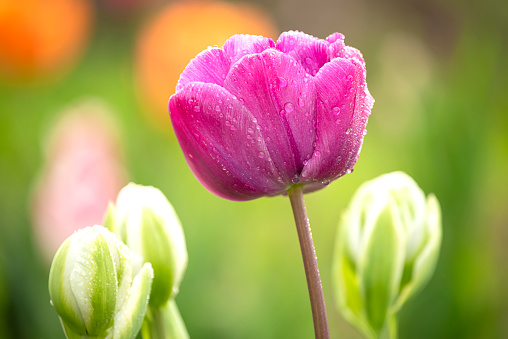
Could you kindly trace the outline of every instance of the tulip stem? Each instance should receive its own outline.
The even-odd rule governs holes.
[[[303,187],[300,185],[293,185],[287,192],[290,200],[294,216],[303,259],[313,317],[315,333],[315,339],[330,339],[328,324],[326,309],[315,249],[314,247],[310,225],[307,215],[303,194]]]

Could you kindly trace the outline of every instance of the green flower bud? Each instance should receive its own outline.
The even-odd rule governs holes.
[[[60,317],[63,328],[68,338],[107,338],[122,339],[135,338],[141,326],[147,307],[153,275],[153,271],[150,264],[145,264],[132,280],[131,254],[127,247],[118,240],[115,235],[100,225],[79,230],[67,239],[60,247],[53,260],[49,277],[49,292],[52,303]]]
[[[396,314],[407,299],[423,287],[431,277],[436,266],[441,240],[441,214],[439,204],[435,196],[431,194],[427,198],[413,179],[402,171],[386,174],[364,184],[358,189],[342,219],[336,245],[335,261],[333,271],[339,308],[347,320],[359,328],[368,338],[377,338],[384,333],[395,330],[396,322]]]
[[[138,254],[139,261],[135,264],[139,266],[146,262],[151,262],[154,272],[154,277],[150,299],[150,305],[154,307],[161,307],[166,304],[168,300],[176,295],[181,281],[186,268],[188,259],[184,235],[180,222],[172,206],[162,192],[158,188],[137,185],[132,183],[121,189],[115,206],[110,206],[104,224],[119,237],[128,247],[132,251]]]

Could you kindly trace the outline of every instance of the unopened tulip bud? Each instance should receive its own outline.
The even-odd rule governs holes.
[[[180,222],[172,206],[162,192],[157,188],[138,185],[132,183],[121,189],[115,206],[110,206],[104,224],[119,237],[128,247],[132,251],[139,256],[138,266],[150,261],[154,270],[154,277],[150,299],[150,305],[154,307],[161,307],[166,304],[168,300],[176,295],[186,267],[188,259],[184,235]]]
[[[402,171],[383,175],[362,185],[356,193],[343,217],[338,237],[335,259],[334,275],[338,296],[339,307],[344,316],[370,338],[377,338],[386,333],[396,329],[396,315],[405,301],[425,285],[432,275],[436,265],[441,241],[441,216],[439,204],[434,195],[425,196],[414,180]]]
[[[63,328],[68,338],[102,338],[125,339],[135,338],[141,326],[147,307],[153,276],[153,271],[150,264],[145,264],[132,280],[133,271],[131,263],[131,254],[127,247],[118,240],[115,235],[100,225],[80,230],[68,238],[62,245],[55,256],[51,267],[49,279],[49,292],[52,303],[60,317]]]

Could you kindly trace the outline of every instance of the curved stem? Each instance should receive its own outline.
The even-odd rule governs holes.
[[[292,207],[296,225],[302,254],[312,310],[314,325],[316,339],[330,339],[326,309],[322,287],[312,235],[309,221],[307,215],[303,194],[303,189],[301,185],[294,185],[287,191]]]

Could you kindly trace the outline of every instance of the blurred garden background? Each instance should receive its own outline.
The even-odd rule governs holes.
[[[109,200],[114,200],[121,187],[129,181],[161,188],[182,220],[190,261],[176,300],[191,338],[313,338],[312,317],[295,226],[287,197],[264,198],[242,203],[219,199],[205,190],[189,171],[170,125],[166,106],[181,71],[193,56],[210,45],[221,45],[230,36],[237,33],[261,34],[276,39],[283,30],[300,30],[323,39],[334,31],[346,34],[346,44],[360,49],[366,61],[368,87],[376,100],[369,122],[365,142],[354,172],[305,197],[321,271],[332,338],[361,338],[360,334],[343,320],[337,311],[331,275],[331,263],[338,221],[357,187],[363,182],[390,171],[403,170],[413,177],[426,193],[435,192],[443,210],[443,245],[437,270],[429,285],[401,310],[400,338],[508,338],[508,2],[502,0],[472,1],[450,0],[377,1],[314,0],[170,1],[162,0],[0,0],[0,338],[64,338],[57,314],[50,304],[47,283],[50,261],[60,243],[77,228],[99,223]]]

